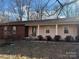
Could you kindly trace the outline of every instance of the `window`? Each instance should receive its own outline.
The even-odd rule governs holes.
[[[4,29],[5,32],[7,30],[7,26],[5,26]]]
[[[5,26],[4,29],[4,33],[6,36],[7,32],[7,26]]]
[[[36,27],[34,27],[36,26],[32,27],[32,35],[35,36],[36,36]]]
[[[67,34],[69,33],[68,28],[68,26],[65,26],[64,29],[64,33]]]
[[[50,30],[46,30],[46,33],[50,33]]]
[[[13,26],[13,34],[16,34],[16,26]]]
[[[16,26],[13,26],[13,30],[16,31]]]

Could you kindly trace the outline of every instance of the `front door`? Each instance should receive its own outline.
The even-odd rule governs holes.
[[[25,26],[25,37],[28,37],[28,26]]]

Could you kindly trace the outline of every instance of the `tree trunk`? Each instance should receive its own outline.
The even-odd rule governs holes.
[[[19,21],[22,21],[22,16],[19,16]]]

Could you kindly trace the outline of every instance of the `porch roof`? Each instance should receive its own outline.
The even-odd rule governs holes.
[[[5,26],[12,25],[10,26],[14,25],[13,26],[21,25],[19,26],[23,25],[24,27],[25,23],[26,22],[20,21],[16,21],[12,22],[0,23],[0,26]]]

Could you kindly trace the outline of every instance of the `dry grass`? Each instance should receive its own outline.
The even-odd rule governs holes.
[[[15,44],[4,46],[5,47],[0,47],[0,59],[71,59],[68,57],[62,57],[64,56],[60,57],[62,55],[66,55],[66,52],[70,51],[74,51],[79,52],[78,48],[79,49],[78,47],[79,45],[78,43],[74,44],[76,43],[70,43],[58,42],[60,43],[56,42],[58,43],[54,42],[34,42],[22,40],[23,41],[17,41],[13,43]]]

